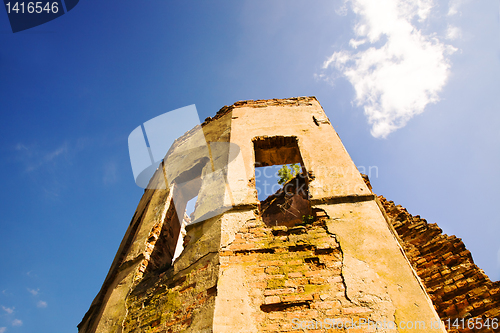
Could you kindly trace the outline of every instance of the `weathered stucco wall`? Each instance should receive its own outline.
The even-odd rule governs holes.
[[[255,174],[255,166],[254,147],[250,144],[255,138],[280,136],[289,137],[297,137],[301,157],[306,170],[312,173],[312,179],[309,185],[309,192],[312,199],[317,200],[339,197],[370,195],[369,191],[325,114],[318,101],[314,98],[298,98],[296,99],[260,101],[249,101],[236,103],[232,112],[231,141],[240,147],[243,158],[243,165],[236,163],[230,164],[228,173],[230,178],[234,174],[251,180]],[[251,193],[245,193],[247,197],[239,197],[237,203],[258,204],[254,186]],[[243,170],[246,174],[242,175]]]
[[[332,205],[321,205],[320,208],[324,208],[331,219],[327,224],[329,231],[337,236],[344,255],[344,267],[343,271],[348,297],[357,304],[365,304],[369,307],[375,309],[379,316],[384,316],[398,323],[403,322],[415,322],[426,321],[426,328],[421,331],[430,331],[430,323],[438,319],[430,301],[427,297],[414,272],[404,256],[396,239],[390,231],[382,214],[376,203],[375,200],[353,203],[343,203]]]
[[[174,144],[152,181],[158,184],[157,190],[146,190],[101,290],[79,327],[79,332],[303,332],[326,331],[319,328],[304,328],[304,322],[321,322],[337,320],[349,326],[364,320],[374,322],[393,322],[397,325],[377,330],[383,332],[404,332],[401,322],[425,323],[426,327],[414,328],[412,332],[444,332],[444,328],[432,329],[431,323],[439,322],[439,317],[419,279],[398,243],[398,238],[369,188],[364,182],[318,102],[313,96],[280,100],[246,101],[222,108],[214,118],[207,119],[202,125],[204,136],[209,144],[206,151],[191,139],[195,134],[189,132]],[[312,215],[293,221],[294,225],[266,225],[261,218],[255,185],[256,150],[262,163],[296,160],[302,163]],[[187,226],[183,253],[171,265],[171,260],[180,228],[177,216],[183,216],[185,202],[197,194],[198,199],[193,217],[201,222]],[[371,326],[357,331],[370,332],[376,330]],[[275,152],[265,144],[279,144]],[[182,152],[201,152],[189,155]],[[174,197],[183,198],[175,203]],[[227,143],[218,146],[211,143]]]

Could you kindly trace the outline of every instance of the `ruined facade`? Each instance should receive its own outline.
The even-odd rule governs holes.
[[[140,202],[102,287],[79,326],[79,333],[113,332],[404,332],[404,322],[415,332],[446,332],[439,322],[447,317],[497,316],[499,300],[498,283],[493,283],[477,268],[459,240],[442,235],[438,228],[410,215],[403,209],[372,193],[369,183],[363,180],[315,97],[302,97],[282,100],[246,101],[222,108],[214,118],[207,119],[201,127],[209,149],[205,151],[193,143],[194,132],[189,132],[175,142],[153,177]],[[300,165],[301,173],[284,185],[284,189],[262,202],[258,200],[256,186],[256,167],[293,163]],[[186,226],[182,253],[173,261],[186,203],[197,196],[197,200],[191,223]]]

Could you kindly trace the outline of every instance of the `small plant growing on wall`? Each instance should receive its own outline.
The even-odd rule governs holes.
[[[314,221],[314,217],[310,215],[303,215],[302,218],[303,223],[308,224],[312,223]]]
[[[278,182],[281,186],[293,178],[299,173],[301,168],[298,164],[291,164],[290,167],[287,165],[283,165],[278,171],[278,178],[279,176]]]

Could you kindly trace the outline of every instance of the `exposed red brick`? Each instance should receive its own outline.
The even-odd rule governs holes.
[[[492,282],[481,269],[474,264],[471,254],[465,247],[464,243],[458,237],[442,234],[442,230],[435,224],[430,224],[419,216],[413,216],[400,206],[398,206],[379,195],[378,199],[399,236],[401,244],[409,260],[422,280],[433,303],[441,319],[445,321],[449,318],[491,318],[494,311],[500,313],[500,297],[490,298],[490,296],[498,293],[500,282]],[[473,331],[460,327],[449,331],[464,333]],[[500,332],[500,328],[495,330],[479,330],[483,332]]]

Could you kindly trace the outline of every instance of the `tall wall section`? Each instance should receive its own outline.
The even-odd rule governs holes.
[[[405,255],[383,207],[364,182],[315,97],[302,97],[282,100],[246,101],[221,109],[213,119],[208,119],[201,125],[209,147],[208,152],[193,144],[192,131],[177,140],[150,182],[153,188],[146,190],[100,291],[79,326],[79,333],[145,332],[325,332],[334,322],[338,332],[405,332],[410,324],[413,332],[445,332],[438,324],[440,319],[425,289]],[[300,163],[303,176],[267,203],[258,201],[256,185],[256,167]],[[187,226],[183,253],[172,263],[185,203],[198,194],[193,223]]]

